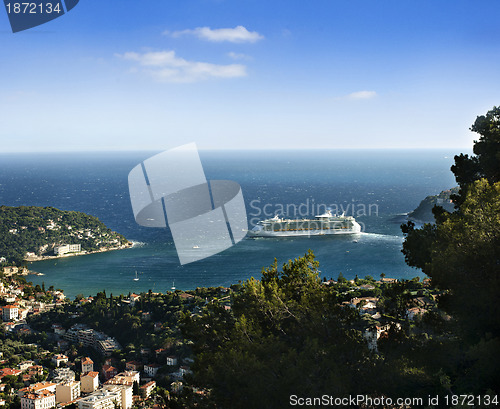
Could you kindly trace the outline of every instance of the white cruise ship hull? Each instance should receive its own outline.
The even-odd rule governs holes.
[[[264,230],[261,226],[257,226],[253,229],[248,232],[248,237],[294,237],[301,236],[299,237],[310,236],[337,235],[348,234],[359,234],[361,231],[361,227],[358,223],[354,222],[352,227],[347,229],[322,229],[300,230],[289,231],[289,230],[274,231]]]

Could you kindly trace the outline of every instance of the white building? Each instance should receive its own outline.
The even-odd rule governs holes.
[[[81,391],[81,386],[79,381],[72,381],[67,383],[59,384],[56,387],[56,402],[61,403],[69,402],[74,400],[80,397]]]
[[[17,320],[19,315],[19,309],[18,305],[14,304],[10,305],[7,305],[2,307],[2,317],[4,322],[8,321]]]
[[[65,383],[70,382],[75,380],[75,372],[73,371],[69,368],[63,367],[65,368],[58,368],[54,369],[53,382],[58,383]]]
[[[120,399],[119,404],[122,409],[128,409],[132,408],[133,404],[133,385],[129,384],[130,385],[122,385],[104,384],[103,389],[110,392],[119,393],[120,395]]]
[[[158,371],[161,367],[161,366],[155,363],[151,364],[149,364],[144,366],[144,371],[147,376],[151,377],[155,377]]]
[[[138,371],[124,371],[115,376],[115,377],[111,379],[116,382],[129,382],[133,383],[135,382],[140,383],[140,375]]]
[[[60,354],[52,357],[52,361],[58,368],[61,363],[66,363],[68,362],[68,358],[66,355]]]
[[[54,247],[54,254],[57,255],[62,255],[67,253],[80,252],[81,252],[81,244],[65,244],[63,245]]]
[[[78,403],[78,409],[114,409],[116,405],[120,405],[121,401],[121,393],[117,392],[104,390],[99,391],[95,392],[88,396],[79,400]]]
[[[94,363],[89,357],[85,357],[81,362],[82,370],[82,374],[88,373],[89,372],[93,372],[93,363]]]
[[[21,397],[21,409],[49,409],[55,407],[55,394],[47,390],[42,390],[38,392],[32,392],[28,393]]]

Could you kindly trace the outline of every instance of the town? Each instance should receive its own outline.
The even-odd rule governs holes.
[[[169,407],[186,392],[201,399],[211,391],[193,386],[190,382],[194,357],[191,347],[192,341],[185,339],[180,328],[184,316],[199,317],[206,305],[214,303],[230,313],[232,295],[240,289],[241,283],[228,288],[199,288],[194,291],[175,291],[164,294],[150,292],[107,297],[104,291],[94,296],[77,296],[74,301],[67,300],[62,290],[27,283],[22,267],[5,267],[0,285],[0,297],[2,301],[3,334],[0,343],[1,358],[0,381],[0,405],[13,408],[30,409],[56,408],[101,409],[116,408],[129,409],[133,407],[156,408]],[[436,291],[430,288],[428,279],[406,282],[404,292],[407,298],[401,306],[395,305],[387,293],[399,282],[382,274],[378,281],[369,276],[362,279],[347,280],[340,274],[337,280],[323,278],[321,286],[337,293],[341,308],[351,308],[359,314],[360,329],[368,349],[376,353],[380,340],[387,337],[391,324],[412,323],[423,319],[428,312],[439,313],[436,306]]]

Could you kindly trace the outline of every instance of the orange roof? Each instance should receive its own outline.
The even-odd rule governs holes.
[[[93,361],[88,357],[86,357],[81,363],[86,365],[91,364],[93,364]]]
[[[2,307],[2,309],[10,309],[19,308],[19,306],[15,304],[11,305],[7,305]]]
[[[83,376],[89,376],[93,378],[94,378],[98,377],[99,373],[94,371],[92,371],[87,373]]]

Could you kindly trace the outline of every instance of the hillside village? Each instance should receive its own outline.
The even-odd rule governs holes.
[[[73,301],[68,300],[62,290],[29,284],[23,276],[12,275],[12,270],[7,269],[0,283],[0,296],[2,307],[3,331],[1,343],[0,404],[6,407],[28,409],[51,408],[105,409],[119,407],[126,409],[134,407],[170,407],[186,393],[201,398],[210,391],[190,386],[191,365],[194,361],[189,340],[184,339],[180,328],[183,317],[199,315],[205,306],[216,303],[230,312],[232,295],[240,285],[229,288],[202,288],[189,292],[176,291],[164,294],[150,292],[107,297],[104,292],[88,297],[79,296]],[[436,292],[430,289],[428,280],[420,282],[418,278],[406,283],[407,307],[402,314],[387,294],[388,290],[398,283],[396,279],[382,277],[378,281],[369,276],[364,279],[347,280],[340,275],[337,280],[323,278],[322,285],[342,295],[341,307],[354,309],[359,312],[362,333],[370,350],[376,352],[378,344],[387,334],[391,323],[404,321],[408,325],[425,317],[428,312],[436,313]]]

